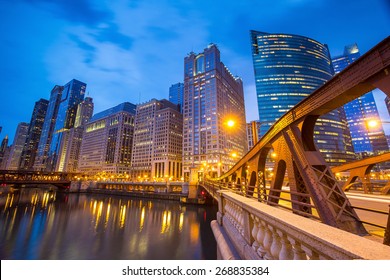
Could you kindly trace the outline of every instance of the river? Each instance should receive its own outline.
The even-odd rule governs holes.
[[[26,189],[0,195],[0,259],[25,260],[173,260],[193,260],[216,259],[216,243],[209,223],[216,218],[217,205],[185,205],[176,201],[141,199],[119,196],[106,196],[95,194],[69,194],[38,188]]]

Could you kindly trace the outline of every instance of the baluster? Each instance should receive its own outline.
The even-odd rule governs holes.
[[[259,230],[259,221],[257,217],[256,217],[252,214],[250,214],[250,217],[253,221],[253,227],[251,232],[251,236],[252,236],[254,240],[253,244],[251,244],[252,247],[256,252],[259,247],[259,243],[257,239],[257,235]]]
[[[321,259],[319,258],[319,254],[316,250],[315,252],[314,250],[303,245],[301,245],[302,250],[305,251],[308,258],[308,259],[313,260],[317,260]]]
[[[278,260],[279,258],[279,254],[281,250],[281,243],[280,238],[277,232],[277,229],[274,227],[270,225],[269,226],[272,236],[272,243],[270,248],[270,252],[274,260]]]
[[[293,246],[294,258],[294,260],[307,260],[307,256],[305,252],[305,251],[302,250],[301,245],[299,242],[295,240],[288,237],[288,239]]]
[[[257,217],[258,225],[259,229],[256,238],[259,245],[259,247],[257,251],[260,257],[264,259],[265,253],[266,255],[266,251],[264,247],[265,229],[265,228],[262,222]]]
[[[283,233],[283,232],[278,230],[278,233],[280,237],[282,247],[279,254],[279,259],[282,260],[292,260],[294,257],[293,247],[287,237],[287,234]]]
[[[262,221],[264,228],[265,234],[263,242],[263,247],[265,254],[263,259],[272,260],[272,256],[270,252],[270,250],[273,240],[272,232],[270,230],[267,224],[263,221]]]

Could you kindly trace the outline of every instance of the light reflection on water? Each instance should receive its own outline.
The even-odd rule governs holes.
[[[152,200],[145,200],[123,197],[108,197],[97,195],[57,193],[42,189],[25,189],[12,193],[0,195],[0,259],[141,259],[216,259],[216,244],[210,226],[211,220],[215,219],[216,211],[216,206],[206,206],[184,205],[174,201]]]

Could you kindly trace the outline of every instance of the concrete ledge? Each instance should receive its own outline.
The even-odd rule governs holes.
[[[386,260],[390,259],[390,247],[382,244],[354,234],[323,224],[317,221],[311,220],[271,206],[264,204],[252,199],[246,198],[230,192],[221,193],[224,199],[229,200],[251,214],[258,217],[266,223],[275,227],[306,246],[322,254],[327,258],[332,259],[367,259]],[[231,236],[232,239],[237,238],[237,236]],[[237,249],[242,246],[238,244],[239,247]]]
[[[212,220],[214,221],[211,221],[211,227],[215,238],[217,243],[218,251],[220,255],[223,260],[239,260],[241,259],[231,243],[224,230],[218,223],[216,220]]]

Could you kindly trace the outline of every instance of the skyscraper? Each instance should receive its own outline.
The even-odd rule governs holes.
[[[43,125],[38,146],[38,148],[33,167],[34,170],[46,170],[46,165],[48,154],[49,149],[53,133],[58,111],[58,109],[61,98],[63,87],[57,85],[52,89],[51,93]]]
[[[345,112],[351,135],[355,153],[359,154],[360,158],[374,153],[375,154],[388,151],[388,144],[381,124],[379,115],[373,94],[374,93],[370,92],[344,105]],[[360,53],[357,44],[345,46],[343,55],[336,56],[332,58],[333,66],[336,74],[341,71],[360,57]],[[375,120],[377,124],[375,127],[370,127],[368,123],[372,120]]]
[[[58,109],[58,113],[56,119],[52,138],[50,144],[48,154],[48,158],[46,164],[46,169],[50,171],[57,171],[59,163],[58,162],[59,158],[61,157],[60,150],[62,139],[64,132],[74,127],[78,105],[84,100],[84,96],[86,88],[86,84],[77,80],[73,79],[64,86],[63,89]]]
[[[183,110],[183,103],[184,87],[184,83],[178,83],[171,85],[171,87],[169,89],[169,101],[175,104],[180,105],[180,111],[182,114]]]
[[[78,171],[91,175],[114,174],[130,174],[132,149],[134,129],[134,119],[136,106],[128,102],[123,103],[94,115],[86,125],[83,135],[78,163]]]
[[[21,158],[19,166],[19,169],[26,170],[33,170],[34,163],[37,152],[39,142],[41,135],[44,122],[48,106],[49,101],[45,99],[41,99],[36,102],[34,107],[29,126],[25,143],[22,151]]]
[[[3,139],[0,146],[0,169],[5,169],[7,158],[8,160],[8,150],[9,152],[8,143],[9,139],[7,134]]]
[[[255,31],[251,31],[252,53],[255,77],[259,116],[262,125],[260,131],[263,136],[272,124],[299,102],[333,77],[333,70],[329,53],[327,46],[307,37],[287,34],[272,34]],[[341,108],[322,116],[317,120],[314,135],[314,139],[319,150],[329,164],[334,165],[342,164],[354,159],[354,155],[350,137],[343,109]]]
[[[19,164],[21,159],[21,155],[24,147],[27,136],[29,125],[28,123],[22,122],[18,124],[17,128],[13,142],[8,159],[7,166],[6,164],[6,169],[11,170],[16,170],[19,168]]]
[[[92,116],[94,107],[93,100],[91,97],[86,97],[82,102],[78,104],[76,117],[74,127],[64,131],[60,146],[59,152],[59,156],[56,167],[56,171],[67,172],[76,172],[78,167],[78,162],[82,138],[85,126],[88,122]]]
[[[241,78],[233,76],[225,65],[220,61],[220,52],[215,44],[210,44],[202,53],[196,54],[192,52],[184,59],[184,94],[183,115],[184,119],[183,126],[183,167],[185,180],[196,181],[202,178],[204,174],[212,176],[217,176],[228,170],[247,150],[246,135],[246,126],[243,87]]]
[[[132,178],[136,180],[169,180],[167,179],[177,180],[181,178],[182,174],[182,149],[183,117],[179,110],[179,105],[170,102],[164,99],[160,100],[152,99],[151,101],[137,105],[135,123],[134,139],[131,164],[132,168]]]

